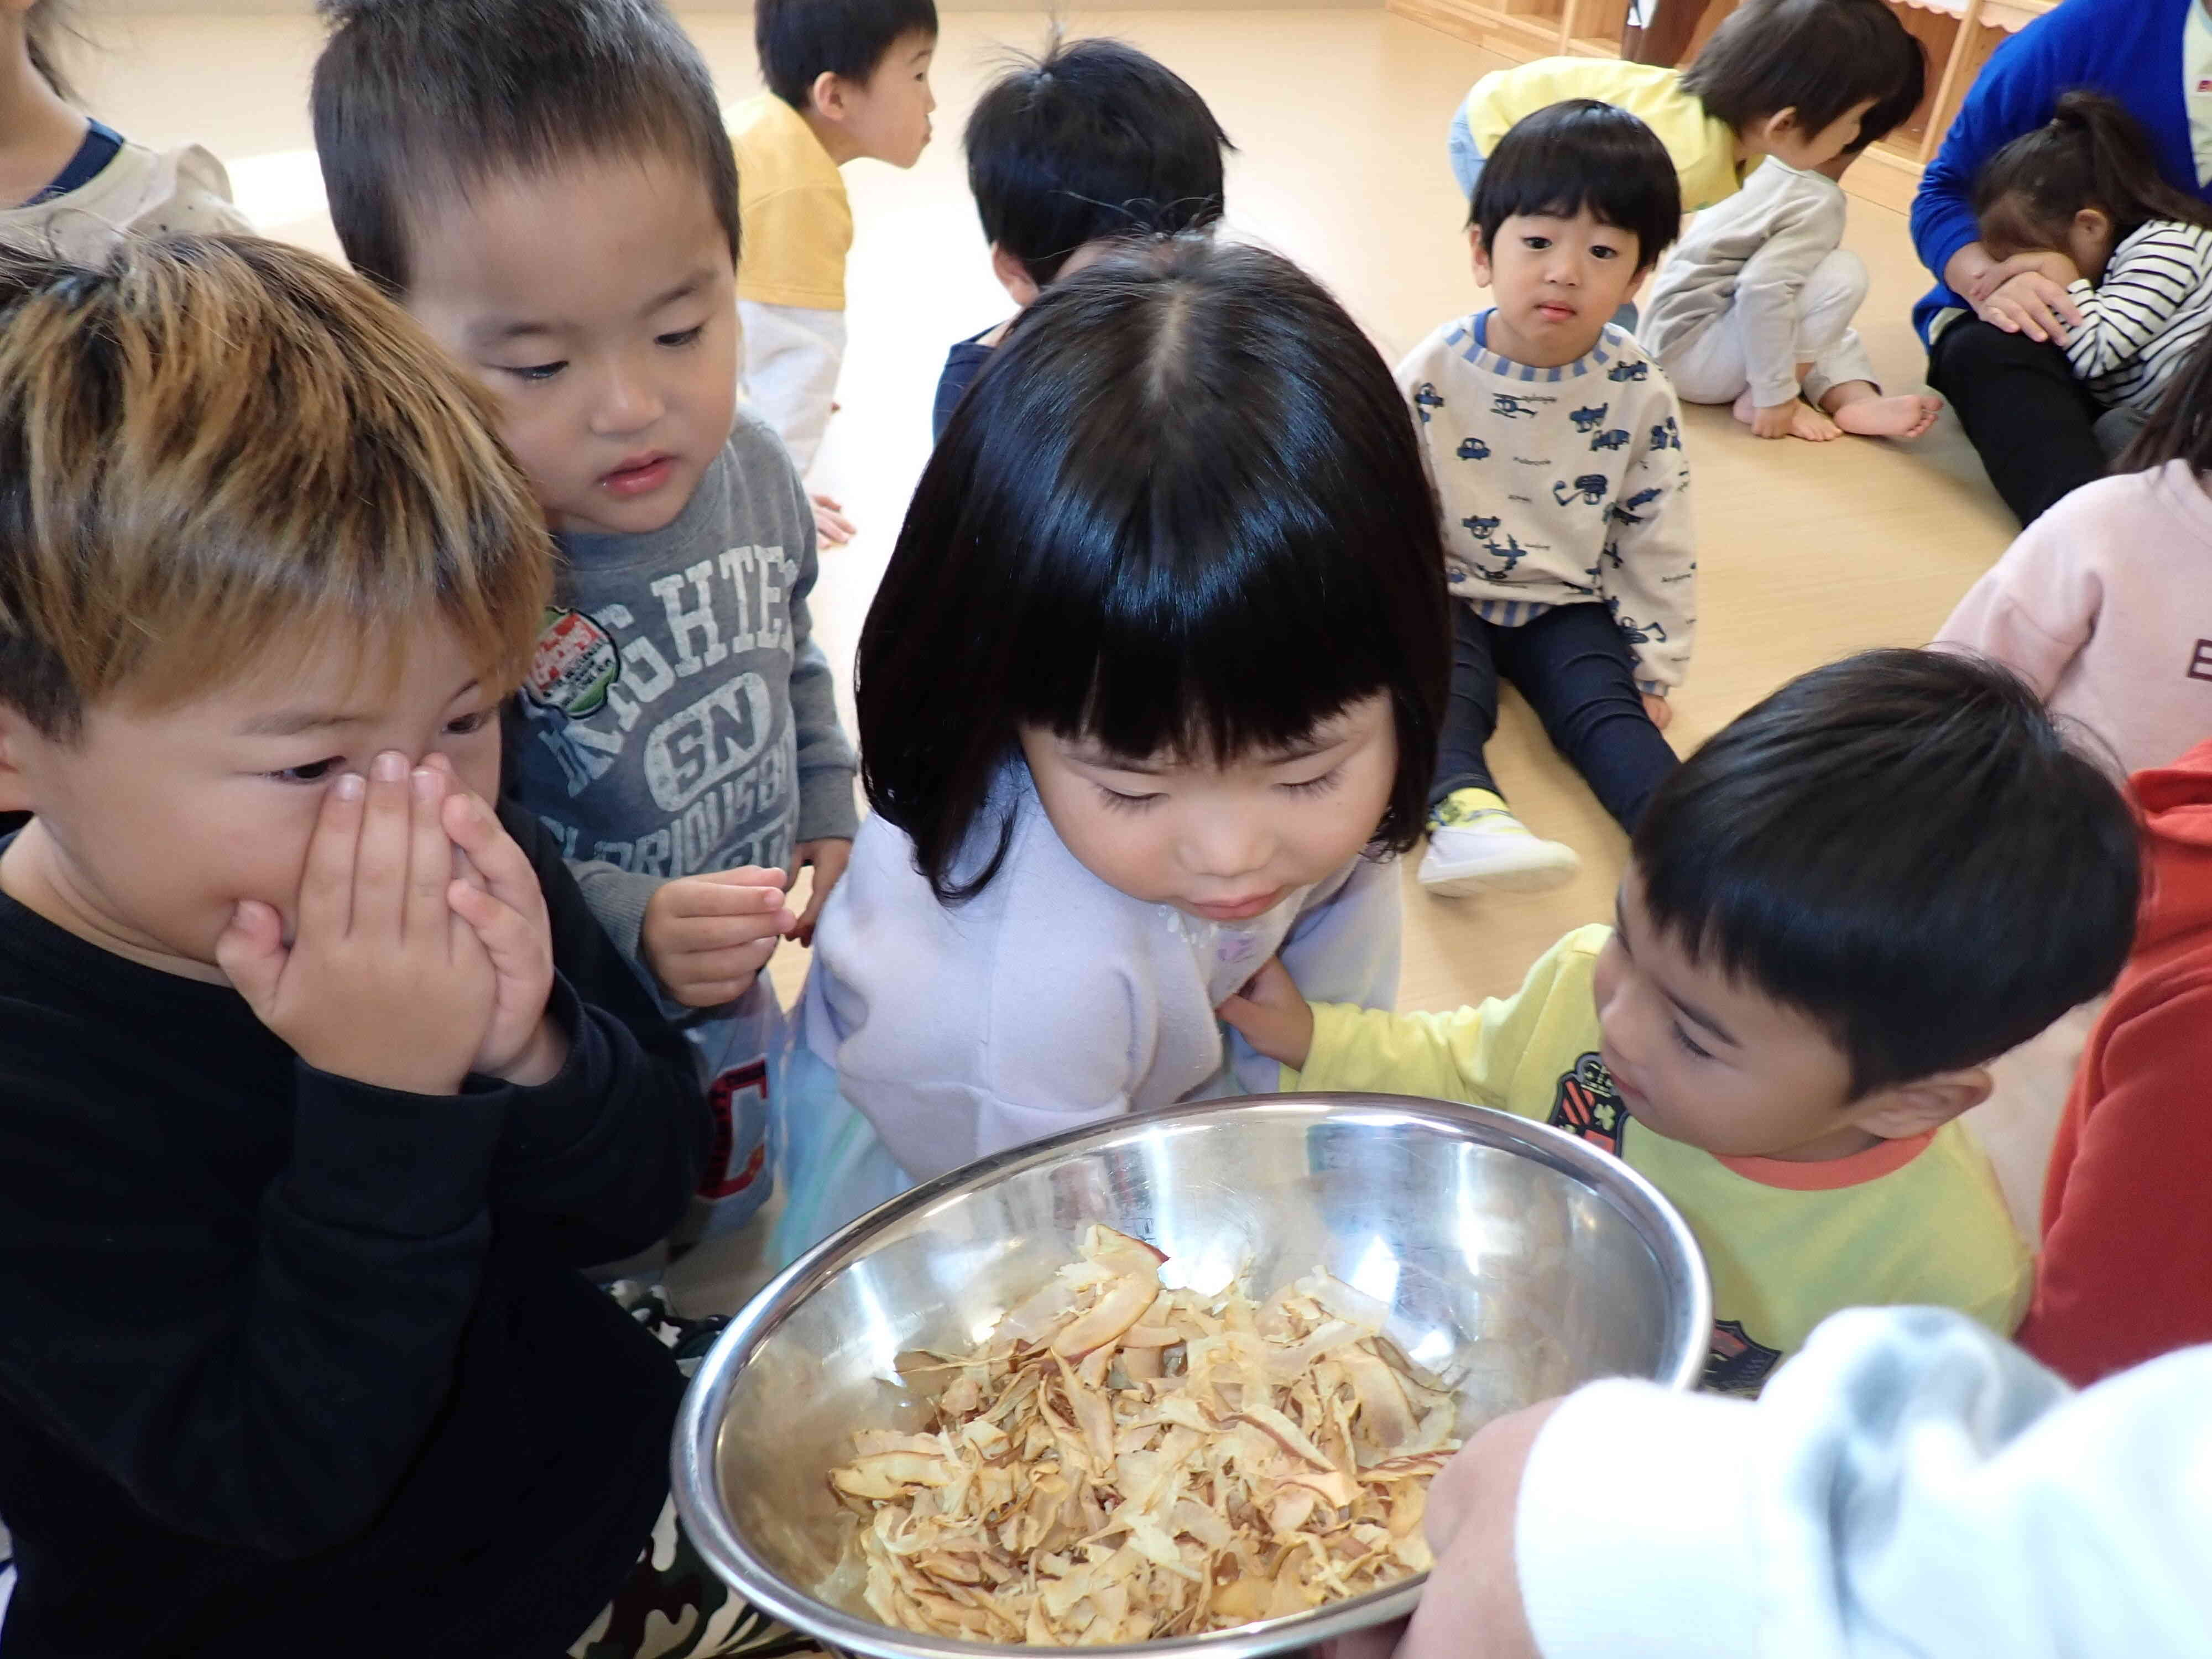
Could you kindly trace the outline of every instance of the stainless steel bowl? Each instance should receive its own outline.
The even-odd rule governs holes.
[[[1146,1239],[1168,1254],[1170,1282],[1212,1290],[1243,1272],[1260,1296],[1320,1266],[1392,1308],[1389,1335],[1417,1362],[1453,1381],[1468,1425],[1600,1376],[1627,1374],[1687,1389],[1699,1377],[1711,1330],[1705,1267],[1688,1227],[1653,1188],[1620,1163],[1556,1130],[1487,1109],[1385,1095],[1286,1095],[1206,1103],[1076,1130],[958,1170],[888,1203],[818,1246],[774,1280],[732,1321],[693,1380],[674,1437],[673,1475],[679,1514],[705,1559],[748,1600],[834,1647],[883,1659],[971,1659],[1024,1650],[917,1635],[878,1624],[837,1565],[851,1522],[832,1497],[825,1474],[848,1457],[856,1428],[922,1428],[927,1401],[897,1376],[895,1357],[914,1348],[962,1351],[981,1341],[1005,1311],[1066,1263],[1094,1221]],[[1212,1635],[1085,1651],[1241,1659],[1297,1648],[1411,1613],[1419,1579],[1354,1601]]]

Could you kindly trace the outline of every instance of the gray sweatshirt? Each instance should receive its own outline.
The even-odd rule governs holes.
[[[664,879],[749,865],[789,868],[797,842],[854,836],[854,753],[837,722],[830,666],[812,640],[806,599],[818,574],[812,508],[783,445],[758,416],[741,409],[729,440],[677,519],[649,535],[571,534],[558,538],[566,563],[524,688],[510,707],[505,791],[553,830],[594,915],[650,985],[639,941],[645,907]],[[781,1011],[765,975],[737,1003],[703,1012],[664,1004],[694,1047],[716,1128],[710,1162],[685,1231],[688,1237],[740,1228],[766,1202],[771,1056],[781,1046]]]
[[[1796,343],[1799,293],[1816,266],[1841,244],[1847,220],[1847,198],[1834,179],[1768,158],[1737,195],[1698,213],[1657,275],[1649,292],[1638,337],[1664,367],[1678,344],[1734,306],[1739,314],[1751,391],[1762,405],[1786,403],[1798,395]]]
[[[783,446],[758,416],[741,409],[730,440],[678,519],[649,535],[570,534],[557,538],[567,565],[509,729],[507,790],[558,836],[595,912],[635,960],[643,907],[660,879],[750,865],[788,868],[797,842],[854,835],[854,752],[837,721],[830,665],[811,639],[807,599],[817,575],[815,524],[804,489]]]

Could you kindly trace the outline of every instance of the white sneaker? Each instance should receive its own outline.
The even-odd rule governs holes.
[[[1421,886],[1441,896],[1462,896],[1482,891],[1534,892],[1554,889],[1570,881],[1579,869],[1579,857],[1570,846],[1537,837],[1508,811],[1493,810],[1481,812],[1465,823],[1428,830],[1428,845],[1417,875]]]

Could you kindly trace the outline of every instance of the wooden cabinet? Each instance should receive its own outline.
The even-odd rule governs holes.
[[[2057,4],[2059,0],[1885,0],[1928,50],[1929,94],[1909,123],[1880,143],[1844,177],[1848,190],[1897,206],[1909,201],[1922,167],[1935,154],[1968,90],[1990,54],[2006,37]],[[1387,0],[1388,9],[1519,61],[1563,54],[1617,57],[1629,0]],[[1692,48],[1735,7],[1735,0],[1712,0]]]

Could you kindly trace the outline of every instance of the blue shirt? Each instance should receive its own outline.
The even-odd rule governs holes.
[[[945,365],[936,391],[933,411],[933,441],[941,438],[951,417],[963,395],[988,363],[994,348],[981,343],[988,330],[950,347]]]
[[[2161,175],[2175,187],[2212,200],[2197,179],[2182,81],[2184,41],[2189,7],[2200,0],[2068,0],[2001,45],[1977,78],[1935,160],[1928,166],[1911,213],[1911,230],[1922,262],[1939,278],[1937,286],[1914,307],[1914,322],[1923,339],[1939,312],[1967,304],[1940,281],[1948,260],[1979,236],[1972,204],[1974,181],[1982,167],[2004,143],[2049,121],[2061,94],[2079,88],[2104,93],[2126,106],[2151,135]]]

